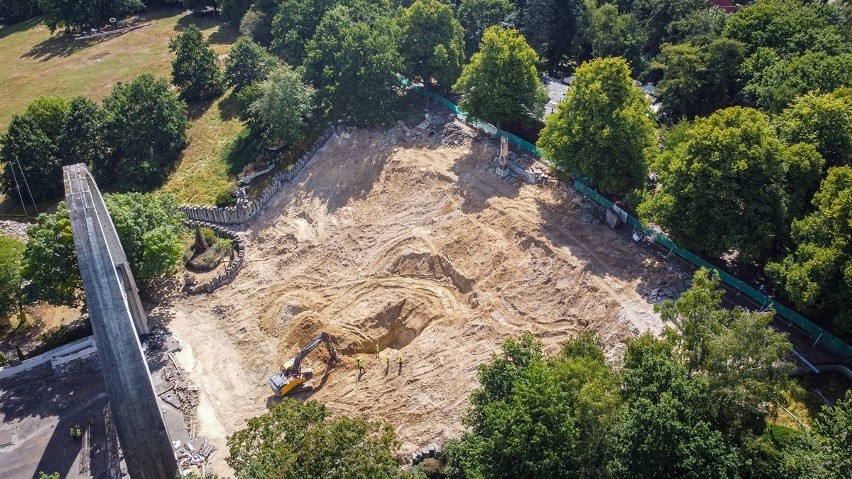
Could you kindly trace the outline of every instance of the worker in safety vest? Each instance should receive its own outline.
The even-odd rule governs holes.
[[[77,438],[81,438],[82,436],[82,432],[80,427],[79,424],[76,424],[75,429],[76,436]]]
[[[72,438],[72,440],[76,441],[77,435],[76,437],[76,432],[73,426],[72,428],[71,426],[70,430],[70,434]]]
[[[363,360],[361,357],[361,356],[358,356],[356,360],[357,364],[357,367],[360,373],[364,373]]]

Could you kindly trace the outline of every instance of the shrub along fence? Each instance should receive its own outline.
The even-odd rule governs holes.
[[[640,221],[617,207],[609,200],[598,193],[588,186],[587,181],[581,178],[576,178],[573,183],[575,188],[605,209],[612,211],[627,224],[643,234],[652,241],[657,243],[696,267],[709,269],[718,273],[721,281],[764,306],[772,307],[776,312],[803,330],[815,340],[814,344],[821,343],[827,348],[847,360],[852,361],[852,347],[848,344],[828,331],[812,322],[797,312],[773,300],[725,271],[720,269],[687,250],[680,247],[673,241],[661,233],[642,225]],[[460,118],[485,133],[498,137],[506,137],[510,143],[534,155],[547,164],[540,150],[533,144],[506,131],[501,130],[490,124],[476,120],[468,121],[466,113],[448,100],[419,86],[411,86],[411,90],[418,94],[431,99],[451,110]]]

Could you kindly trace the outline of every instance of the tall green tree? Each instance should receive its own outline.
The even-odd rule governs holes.
[[[461,0],[457,10],[457,17],[464,30],[466,58],[470,58],[478,49],[483,36],[486,29],[499,24],[515,11],[512,1],[508,0]]]
[[[774,120],[781,138],[790,144],[801,142],[813,144],[826,160],[827,166],[852,165],[852,97],[842,97],[832,94],[808,94],[799,98]]]
[[[85,97],[80,96],[73,99],[70,103],[68,113],[64,120],[62,133],[59,139],[59,153],[63,164],[85,163],[91,170],[103,164],[105,158],[109,153],[109,146],[105,140],[105,115],[95,102]]]
[[[327,11],[337,3],[348,3],[331,0],[284,0],[279,6],[272,22],[272,37],[271,50],[289,65],[301,65],[304,61],[306,53],[305,48],[308,42],[312,39],[321,20]]]
[[[664,44],[651,68],[663,73],[655,93],[662,103],[662,111],[673,119],[685,117],[690,119],[696,116],[706,116],[719,109],[734,105],[737,100],[740,89],[738,78],[741,65],[744,60],[744,45],[734,40],[719,38],[707,44],[694,44],[687,42],[679,44]]]
[[[564,57],[573,51],[579,26],[578,19],[585,14],[586,4],[581,0],[526,0],[523,10],[520,27],[526,39],[544,61],[550,73],[555,73]]]
[[[603,191],[622,195],[642,186],[648,171],[648,165],[653,156],[656,145],[655,130],[648,101],[641,91],[633,86],[628,65],[623,58],[605,58],[587,62],[577,69],[575,79],[555,113],[548,117],[537,144],[547,158],[557,169],[566,174],[576,173],[594,179]]]
[[[224,92],[225,86],[224,77],[218,63],[217,57],[208,42],[204,40],[202,33],[196,26],[192,25],[176,37],[170,40],[169,49],[177,55],[172,63],[172,83],[180,89],[180,98],[187,100],[211,100],[219,96]]]
[[[227,438],[230,454],[226,461],[233,468],[237,479],[291,479],[311,477],[322,477],[330,479],[343,479],[361,477],[385,479],[394,479],[403,477],[394,454],[399,444],[392,427],[385,423],[343,416],[331,417],[324,406],[314,401],[301,402],[285,398],[281,403],[275,405],[264,415],[250,419],[246,427]]]
[[[224,20],[234,27],[239,27],[240,22],[251,6],[252,2],[251,0],[221,0],[221,15]]]
[[[0,18],[3,23],[9,25],[17,23],[32,18],[41,14],[41,11],[37,0],[0,0]]]
[[[21,266],[24,249],[24,244],[12,237],[0,234],[0,317],[5,316],[22,307],[21,272]]]
[[[648,57],[652,57],[659,53],[662,44],[673,40],[670,25],[674,24],[699,11],[707,9],[709,5],[706,0],[632,0],[629,9],[631,14],[635,16],[642,30],[646,32],[646,44],[643,50]]]
[[[507,122],[518,121],[530,124],[537,121],[542,117],[547,99],[547,94],[537,74],[536,67],[538,56],[517,30],[494,26],[485,31],[480,49],[465,67],[459,79],[453,88],[463,95],[461,106],[470,116],[500,125]]]
[[[597,58],[614,57],[618,56],[623,57],[629,62],[633,71],[640,72],[643,66],[642,55],[642,50],[645,40],[645,34],[639,27],[635,18],[629,14],[620,14],[616,6],[609,3],[605,3],[599,7],[593,9],[589,12],[591,17],[591,36],[590,43],[592,57]]]
[[[660,155],[654,166],[661,188],[639,206],[640,217],[663,227],[681,246],[713,256],[736,252],[741,260],[767,259],[787,219],[785,187],[784,145],[778,140],[765,115],[751,108],[734,107],[718,111],[707,118],[699,118],[679,140]]]
[[[314,91],[311,86],[304,84],[299,73],[286,65],[282,65],[272,72],[267,79],[259,84],[260,96],[250,105],[250,114],[253,118],[252,127],[259,130],[267,145],[284,145],[291,146],[304,136],[312,110]]]
[[[813,199],[814,213],[792,223],[793,251],[779,262],[770,262],[766,268],[767,272],[802,311],[833,317],[835,329],[848,337],[852,337],[852,166],[831,167]]]
[[[34,201],[39,202],[57,197],[62,191],[62,179],[61,168],[63,164],[59,152],[59,142],[69,106],[65,100],[57,97],[43,97],[31,102],[23,114],[13,116],[6,134],[0,137],[0,159],[4,164],[1,186],[4,193],[17,201],[22,197],[25,204],[30,203],[30,192]]]
[[[316,96],[320,111],[332,119],[350,118],[355,124],[364,125],[375,124],[389,120],[398,107],[401,91],[401,87],[396,76],[402,69],[402,60],[398,50],[399,31],[386,6],[381,4],[356,3],[351,6],[340,4],[328,11],[323,17],[314,36],[306,47],[305,71],[304,78],[316,88]]]
[[[437,0],[416,0],[409,8],[403,11],[399,19],[401,33],[400,48],[404,64],[404,74],[420,80],[428,86],[434,80],[446,91],[458,80],[464,62],[463,39],[463,29],[454,14],[453,8]]]
[[[264,80],[279,64],[277,58],[262,47],[247,37],[240,37],[231,48],[228,58],[225,63],[225,77],[228,85],[238,91],[256,82]]]
[[[173,273],[183,254],[184,216],[178,209],[175,198],[169,195],[131,194],[106,194],[104,200],[135,278],[144,282]],[[25,291],[31,301],[43,301],[59,305],[78,306],[83,303],[82,285],[67,207],[62,201],[54,214],[40,214],[36,223],[28,231],[29,240],[24,251],[22,276],[27,282]]]

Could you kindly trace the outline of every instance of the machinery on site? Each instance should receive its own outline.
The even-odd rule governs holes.
[[[302,360],[312,351],[322,343],[324,343],[328,349],[331,361],[335,362],[340,361],[331,341],[331,337],[327,333],[322,332],[309,343],[290,360],[284,365],[282,371],[270,377],[268,383],[277,396],[282,396],[293,393],[308,391],[314,387],[308,381],[313,377],[312,370],[308,369],[302,370],[301,365]]]

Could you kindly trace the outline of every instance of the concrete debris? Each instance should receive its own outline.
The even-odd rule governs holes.
[[[206,438],[201,438],[201,442],[198,448],[193,446],[191,442],[181,443],[179,440],[174,442],[174,450],[183,476],[188,475],[191,471],[191,466],[200,466],[206,463],[216,448],[212,445],[208,443]]]
[[[31,224],[21,222],[6,220],[0,220],[0,234],[12,237],[22,242],[26,243],[28,239],[27,233],[27,229]]]

